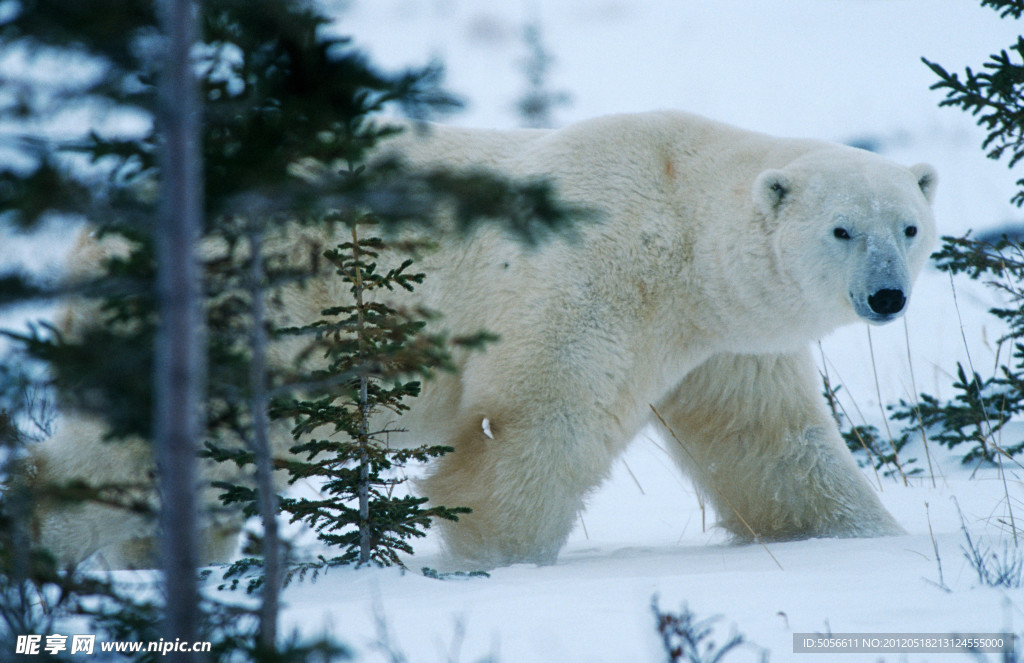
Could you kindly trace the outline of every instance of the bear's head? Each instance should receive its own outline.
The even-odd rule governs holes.
[[[912,283],[926,262],[937,237],[931,207],[937,179],[934,169],[924,163],[905,168],[864,150],[837,147],[814,151],[799,157],[780,169],[765,170],[756,178],[753,188],[753,199],[772,238],[774,257],[780,270],[799,291],[800,299],[834,325],[861,319],[878,325],[892,320],[903,314],[909,299]]]

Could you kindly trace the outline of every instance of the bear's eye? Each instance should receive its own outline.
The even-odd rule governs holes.
[[[911,225],[911,226],[906,227],[904,232],[906,237],[911,238],[916,236],[918,230],[916,226]]]
[[[833,232],[834,237],[838,239],[844,240],[848,240],[851,238],[849,232],[844,228],[840,227],[836,227]]]

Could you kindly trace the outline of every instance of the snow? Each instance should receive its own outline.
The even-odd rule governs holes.
[[[366,660],[388,660],[373,649],[380,636],[376,616],[383,615],[392,642],[414,660],[443,660],[459,623],[464,627],[464,661],[496,653],[502,661],[628,661],[661,659],[650,604],[656,594],[662,610],[677,611],[684,603],[700,617],[721,616],[715,638],[720,644],[733,627],[759,648],[746,648],[725,660],[759,660],[760,647],[771,651],[771,660],[832,660],[822,655],[792,654],[792,633],[867,632],[995,632],[1020,626],[1021,591],[983,588],[959,550],[963,542],[955,497],[974,536],[999,531],[992,519],[1005,516],[1003,486],[995,477],[938,479],[938,488],[916,478],[909,489],[883,478],[882,500],[909,532],[904,536],[880,539],[824,540],[731,546],[718,531],[702,529],[700,509],[689,486],[669,467],[661,450],[641,440],[625,459],[644,490],[643,494],[621,464],[605,488],[593,498],[584,516],[587,534],[578,528],[555,566],[518,565],[491,571],[491,578],[439,581],[392,570],[332,571],[313,584],[293,585],[284,593],[284,625],[317,635],[324,627],[366,653]],[[411,568],[440,564],[435,547],[420,544]],[[929,517],[941,556],[943,581],[953,592],[942,590],[928,525]],[[906,655],[897,660],[928,661],[928,655]],[[835,660],[868,660],[836,653]],[[1019,503],[1019,480],[1009,487]],[[945,653],[941,660],[967,660]]]
[[[1010,517],[1022,518],[1022,467],[1006,462],[1005,476],[993,468],[965,468],[947,452],[931,445],[936,476],[912,477],[908,485],[865,469],[885,504],[909,533],[889,538],[732,545],[713,525],[714,513],[703,513],[690,483],[675,470],[653,433],[641,434],[603,487],[594,494],[555,566],[517,565],[492,571],[490,577],[441,581],[395,570],[338,570],[285,590],[283,626],[312,636],[327,631],[356,650],[364,661],[392,660],[377,644],[385,623],[389,641],[414,661],[477,660],[490,654],[503,661],[617,661],[664,660],[649,604],[657,594],[662,611],[678,611],[685,602],[699,618],[721,615],[714,636],[720,644],[733,628],[754,644],[726,657],[728,661],[760,660],[762,648],[776,661],[972,661],[966,654],[793,654],[793,633],[1024,631],[1024,591],[983,587],[961,553],[963,527],[999,551],[1007,540]],[[990,53],[1015,41],[1020,26],[973,2],[948,3],[920,0],[572,0],[492,3],[485,0],[355,0],[338,4],[338,32],[353,35],[376,63],[389,68],[421,65],[436,56],[448,67],[448,87],[469,102],[465,111],[446,121],[466,126],[513,127],[518,123],[513,104],[524,88],[522,26],[538,20],[544,42],[556,59],[549,86],[572,94],[572,104],[554,111],[558,124],[615,112],[679,108],[766,133],[870,144],[902,163],[931,162],[940,173],[936,213],[942,235],[996,227],[1022,218],[1009,203],[1017,176],[979,150],[984,134],[961,111],[936,108],[942,94],[927,89],[936,79],[919,59],[924,56],[954,70],[980,65]],[[923,391],[948,398],[957,360],[985,374],[994,362],[1000,326],[983,312],[997,301],[989,288],[929,269],[917,285],[906,320],[883,327],[850,326],[821,341],[821,359],[854,422],[882,426],[881,406]],[[408,562],[411,569],[443,567],[437,540],[427,539]],[[903,452],[927,472],[924,451],[917,440]],[[941,556],[942,590],[935,548]]]

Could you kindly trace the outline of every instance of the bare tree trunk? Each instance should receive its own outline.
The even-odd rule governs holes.
[[[368,389],[368,380],[364,372],[360,377],[360,403],[361,417],[359,441],[359,483],[358,487],[359,525],[359,538],[360,546],[359,565],[370,562],[372,549],[372,541],[370,529],[370,506],[369,483],[370,462],[368,449],[369,441],[368,430],[369,412]]]
[[[252,316],[250,377],[251,399],[251,413],[253,425],[252,445],[255,458],[260,510],[264,531],[263,545],[264,567],[264,578],[260,619],[260,644],[267,652],[275,650],[279,607],[279,594],[282,585],[279,536],[276,518],[278,511],[277,498],[273,483],[273,470],[268,431],[268,393],[266,381],[266,333],[264,327],[266,317],[264,299],[261,229],[251,228],[249,236],[251,259],[250,287]]]
[[[195,253],[201,226],[203,196],[199,147],[199,103],[189,56],[195,33],[194,7],[192,0],[162,0],[162,15],[167,48],[163,76],[160,85],[161,100],[159,114],[165,143],[162,158],[162,209],[157,237],[158,285],[161,328],[156,341],[155,385],[156,389],[155,432],[162,504],[160,549],[165,574],[166,596],[164,639],[194,643],[198,638],[197,540],[196,525],[196,441],[200,434],[205,373],[205,357],[200,275]],[[171,652],[167,661],[191,662],[201,660],[191,652]]]
[[[368,448],[369,440],[368,432],[370,408],[368,394],[368,380],[365,367],[360,366],[360,389],[359,400],[360,418],[358,442],[359,450],[359,479],[357,492],[359,515],[359,566],[370,562],[372,547],[369,518],[369,478],[370,464]],[[356,331],[358,337],[360,362],[364,361],[365,320],[364,319],[365,305],[363,297],[362,269],[356,264],[355,269],[355,282],[353,290],[358,319]],[[354,258],[357,263],[361,259],[356,224],[352,225],[352,249]]]

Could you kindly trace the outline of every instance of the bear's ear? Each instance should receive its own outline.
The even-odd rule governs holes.
[[[918,185],[929,204],[933,201],[938,177],[936,171],[931,165],[923,163],[912,165],[909,169],[913,175],[917,178]]]
[[[760,211],[767,215],[774,215],[790,193],[792,185],[788,176],[782,170],[765,170],[755,180],[752,193],[754,201]]]

